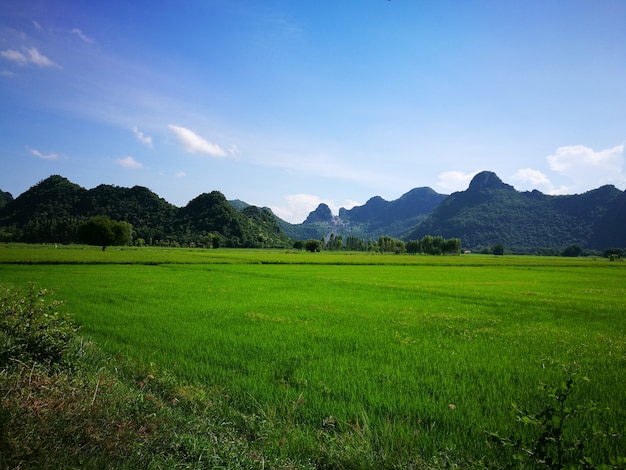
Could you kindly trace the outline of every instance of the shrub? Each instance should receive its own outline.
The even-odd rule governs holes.
[[[32,285],[26,293],[4,287],[0,292],[0,365],[5,365],[10,358],[21,360],[33,360],[37,362],[54,364],[61,361],[67,349],[68,341],[75,336],[77,329],[66,314],[60,313],[61,302],[54,300],[50,300],[51,292],[45,289],[39,289]]]
[[[522,409],[514,403],[512,406],[517,422],[524,426],[516,436],[501,436],[497,433],[487,432],[488,438],[499,444],[505,452],[507,462],[503,468],[530,468],[569,469],[601,469],[624,468],[626,460],[623,456],[605,456],[607,463],[595,462],[587,453],[587,447],[591,441],[602,439],[621,439],[620,433],[611,428],[603,430],[595,426],[588,428],[580,422],[574,424],[573,420],[577,417],[589,417],[599,411],[597,405],[592,402],[587,405],[571,404],[571,395],[575,386],[588,379],[570,371],[569,377],[556,386],[541,384],[541,388],[547,401],[539,412],[535,413]]]

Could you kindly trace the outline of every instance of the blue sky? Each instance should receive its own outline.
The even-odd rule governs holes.
[[[415,187],[428,186],[444,194],[465,189],[475,172],[489,169],[520,190],[536,189],[549,194],[577,194],[609,183],[626,190],[626,3],[622,0],[439,1],[401,0],[226,0],[136,1],[0,0],[0,189],[17,196],[49,175],[59,174],[88,189],[103,183],[124,186],[144,185],[174,205],[183,206],[203,192],[219,190],[229,198],[271,208],[283,219],[299,224],[322,201],[334,210],[363,204],[374,195],[393,200]]]

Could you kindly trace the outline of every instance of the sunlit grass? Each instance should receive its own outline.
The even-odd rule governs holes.
[[[583,402],[594,401],[602,406],[602,425],[626,423],[626,397],[622,388],[626,378],[626,268],[606,260],[563,260],[555,258],[489,257],[433,257],[324,253],[320,254],[232,250],[124,250],[105,252],[87,249],[86,264],[78,264],[79,255],[70,252],[71,264],[45,265],[0,264],[0,282],[22,284],[33,281],[55,290],[87,334],[112,353],[120,352],[142,363],[152,363],[189,383],[225,389],[241,413],[315,437],[322,433],[359,432],[381,452],[432,455],[445,449],[469,459],[489,454],[483,430],[511,430],[511,402],[530,408],[538,404],[540,382],[559,382],[563,377],[563,363],[591,379],[573,397]],[[623,440],[617,442],[618,449],[596,448],[595,453],[625,452]],[[111,255],[105,265],[88,264]],[[8,258],[9,248],[0,251],[0,260]]]

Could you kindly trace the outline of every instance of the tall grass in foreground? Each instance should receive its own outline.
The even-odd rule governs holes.
[[[613,265],[584,262],[574,266],[500,264],[494,266],[423,264],[394,265],[220,264],[144,266],[136,265],[0,266],[0,280],[21,284],[32,279],[57,291],[86,333],[111,353],[121,352],[138,361],[167,371],[183,381],[227,394],[231,405],[240,411],[238,427],[253,440],[263,440],[267,448],[284,457],[323,455],[321,448],[339,441],[366,449],[377,462],[409,462],[413,456],[431,460],[442,452],[461,461],[498,461],[500,449],[486,443],[485,430],[511,436],[519,431],[510,405],[514,401],[521,409],[538,410],[544,405],[540,383],[560,383],[564,378],[562,364],[575,368],[590,379],[572,391],[571,400],[579,403],[598,402],[598,411],[576,418],[571,433],[591,427],[619,427],[626,419],[625,373],[626,271]],[[599,439],[588,443],[587,453],[595,462],[626,453],[622,439]]]

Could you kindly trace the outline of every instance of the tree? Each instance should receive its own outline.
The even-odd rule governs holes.
[[[406,244],[407,253],[414,254],[420,253],[421,247],[421,243],[417,240],[409,240]]]
[[[561,252],[561,256],[566,257],[579,257],[582,253],[583,249],[578,245],[571,245],[567,247]]]
[[[442,250],[443,254],[447,254],[451,255],[460,254],[461,250],[461,240],[457,238],[451,238],[443,241]]]
[[[89,219],[78,227],[78,236],[80,241],[90,245],[101,246],[104,252],[107,246],[116,245],[128,245],[131,241],[132,229],[132,225],[127,222],[115,221],[106,216],[97,216]]]
[[[321,251],[322,246],[322,242],[319,240],[314,239],[310,239],[305,242],[305,247],[307,251],[312,252],[317,252]]]
[[[337,251],[341,250],[342,246],[342,236],[331,233],[326,244],[326,249],[330,251]]]
[[[503,255],[505,250],[504,245],[500,243],[496,244],[495,244],[492,249],[492,254],[497,255]]]

